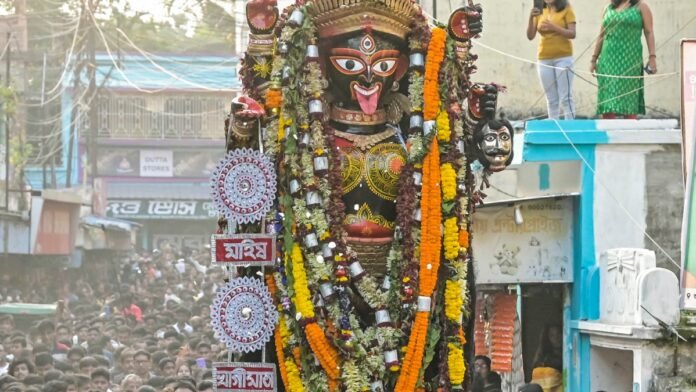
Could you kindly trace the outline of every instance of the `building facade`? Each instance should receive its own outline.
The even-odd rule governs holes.
[[[515,391],[520,383],[532,381],[534,369],[540,366],[538,353],[548,327],[558,327],[562,333],[558,377],[568,391],[628,390],[637,391],[663,391],[667,382],[684,382],[682,358],[693,350],[693,342],[683,342],[679,351],[670,346],[675,337],[658,325],[658,319],[675,328],[679,322],[679,294],[678,277],[680,254],[679,238],[683,200],[680,153],[681,134],[674,120],[610,121],[536,121],[527,123],[524,134],[516,137],[517,158],[510,170],[493,176],[488,201],[475,217],[474,235],[477,288],[476,353],[492,356],[494,370],[502,372],[507,391]],[[678,360],[681,365],[668,369],[667,364]]]

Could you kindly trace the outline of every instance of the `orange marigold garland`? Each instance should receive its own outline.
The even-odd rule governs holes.
[[[421,241],[420,246],[419,301],[427,305],[436,286],[441,254],[441,216],[440,165],[440,156],[437,138],[433,138],[427,155],[423,163],[423,181],[421,205]],[[425,346],[430,315],[429,309],[418,309],[411,331],[403,367],[395,389],[398,392],[414,391],[418,382]]]
[[[447,37],[447,33],[445,29],[437,27],[432,30],[432,37],[428,49],[426,61],[424,88],[424,117],[425,121],[430,121],[435,120],[440,109],[439,82],[439,76],[440,66],[444,58],[445,52],[445,45]]]

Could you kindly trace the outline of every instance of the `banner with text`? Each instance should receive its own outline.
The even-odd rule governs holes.
[[[490,207],[477,210],[472,230],[475,235],[474,267],[477,284],[504,284],[552,282],[572,282],[573,250],[573,200],[568,198],[560,200],[543,200],[519,203],[517,207]],[[515,216],[515,208],[520,208],[517,220]]]
[[[180,200],[172,201],[150,200],[139,200],[109,200],[107,204],[106,214],[108,217],[119,218],[128,220],[133,219],[213,219],[217,217],[217,211],[211,201],[195,200]]]
[[[682,123],[683,141],[682,145],[684,170],[686,185],[684,215],[682,234],[682,305],[684,309],[696,310],[696,181],[694,181],[694,173],[696,173],[696,162],[694,158],[694,149],[696,142],[696,39],[691,40],[683,40],[681,44],[682,80]]]

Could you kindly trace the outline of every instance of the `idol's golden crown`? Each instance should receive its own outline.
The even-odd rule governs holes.
[[[313,0],[309,6],[309,12],[314,17],[319,36],[323,38],[337,36],[367,29],[385,33],[404,39],[410,31],[414,19],[420,12],[420,7],[411,0]]]

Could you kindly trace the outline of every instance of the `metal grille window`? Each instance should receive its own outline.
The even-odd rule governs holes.
[[[225,109],[228,96],[221,94],[163,94],[151,95],[129,94],[119,94],[108,92],[100,95],[98,99],[97,130],[97,137],[108,138],[187,139],[220,139],[224,138],[222,127],[226,114]],[[87,115],[83,112],[82,131],[82,137],[89,128]]]

